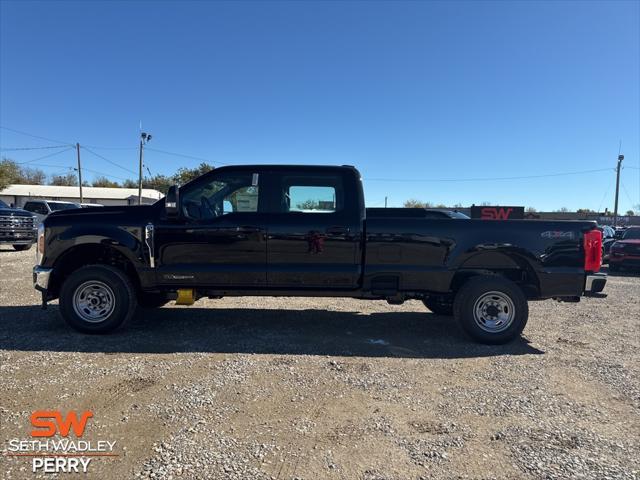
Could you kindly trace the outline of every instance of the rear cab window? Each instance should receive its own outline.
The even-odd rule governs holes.
[[[277,192],[278,198],[278,213],[313,214],[329,214],[341,212],[344,208],[344,195],[343,178],[339,175],[316,174],[300,175],[285,175],[281,176]]]

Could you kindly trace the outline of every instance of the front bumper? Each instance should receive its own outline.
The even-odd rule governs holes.
[[[33,269],[33,278],[34,288],[39,291],[43,293],[47,291],[50,276],[53,269],[49,268],[43,267],[36,265]]]
[[[604,288],[606,284],[607,279],[607,275],[604,273],[593,273],[586,276],[585,282],[585,286],[584,290],[586,295],[600,293]]]

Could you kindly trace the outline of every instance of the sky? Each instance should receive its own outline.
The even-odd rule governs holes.
[[[616,160],[622,143],[623,162],[620,211],[640,205],[640,1],[353,2],[173,2],[25,1],[1,0],[0,5],[0,127],[0,154],[51,173],[68,173],[77,161],[73,149],[34,162],[61,149],[17,150],[11,149],[81,143],[86,180],[105,172],[116,180],[136,177],[140,126],[153,136],[144,155],[148,172],[170,174],[181,166],[194,167],[204,159],[215,165],[262,163],[356,165],[362,173],[368,206],[400,206],[408,198],[450,205],[480,203],[533,206],[539,210],[570,208],[613,209]],[[573,175],[541,176],[586,171]]]

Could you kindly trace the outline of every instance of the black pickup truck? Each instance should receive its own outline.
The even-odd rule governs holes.
[[[174,298],[178,304],[190,304],[200,297],[219,298],[225,296],[314,296],[383,299],[395,305],[409,299],[419,299],[436,314],[455,316],[462,329],[478,342],[504,343],[520,335],[528,319],[528,301],[551,298],[577,302],[583,294],[602,291],[607,277],[598,273],[601,261],[601,233],[591,221],[488,221],[451,217],[431,218],[365,209],[361,177],[355,167],[261,165],[218,168],[179,188],[172,187],[165,198],[150,206],[108,207],[57,212],[47,216],[38,233],[38,263],[34,269],[34,284],[43,296],[43,303],[59,297],[61,315],[75,329],[89,333],[105,333],[123,325],[133,314],[138,303],[145,307],[161,306]]]
[[[12,245],[15,250],[21,251],[30,249],[32,245],[36,240],[35,220],[33,215],[27,211],[20,209],[10,207],[0,199],[0,245]]]

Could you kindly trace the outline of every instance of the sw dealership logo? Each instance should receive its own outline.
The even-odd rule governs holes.
[[[20,439],[16,438],[9,440],[5,456],[12,457],[26,457],[31,458],[32,466],[32,472],[53,473],[87,473],[91,462],[96,457],[115,457],[119,455],[114,452],[116,441],[103,440],[91,441],[82,439],[89,422],[93,417],[93,413],[89,411],[77,412],[71,411],[64,414],[59,411],[40,410],[32,413],[30,420],[32,428],[30,439]]]

